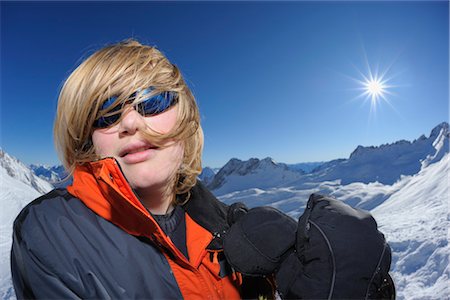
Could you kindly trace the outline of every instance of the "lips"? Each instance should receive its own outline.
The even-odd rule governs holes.
[[[136,163],[144,161],[151,157],[152,153],[159,148],[149,143],[143,142],[134,142],[127,145],[119,151],[119,157],[126,163]]]

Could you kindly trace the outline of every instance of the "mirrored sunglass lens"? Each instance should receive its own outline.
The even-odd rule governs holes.
[[[145,116],[149,116],[159,114],[165,111],[177,102],[176,93],[170,92],[165,92],[153,96],[137,104],[136,105],[136,109],[141,115]],[[117,105],[108,112],[106,116],[102,116],[94,122],[94,127],[99,128],[104,128],[108,127],[112,125],[118,121],[121,115],[118,111],[121,109],[122,105]],[[101,106],[100,110],[104,110],[107,109],[113,105],[117,98],[118,97],[113,97],[106,100]],[[149,93],[146,89],[144,92]]]
[[[118,111],[121,109],[121,105],[117,105],[111,109],[107,114],[106,116],[103,116],[97,119],[94,123],[94,127],[99,128],[105,128],[110,126],[117,122],[120,117],[120,113],[113,113]],[[110,108],[113,104],[116,101],[117,97],[112,97],[103,102],[102,107],[101,105],[100,110],[104,110]]]
[[[146,116],[151,115],[155,115],[164,112],[174,104],[174,98],[173,94],[169,92],[164,92],[166,93],[159,94],[152,97],[146,100],[145,100],[137,105],[138,109],[139,112],[144,114]]]
[[[94,126],[94,127],[99,128],[105,128],[110,126],[117,122],[120,117],[120,114],[116,113],[118,114],[115,114],[108,116],[101,117],[95,121]]]
[[[117,99],[117,97],[112,97],[110,98],[109,98],[103,102],[100,108],[100,110],[104,110],[107,109],[113,105],[113,104]]]

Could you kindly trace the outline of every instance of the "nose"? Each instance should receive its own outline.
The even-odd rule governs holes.
[[[125,108],[121,121],[119,123],[119,133],[122,135],[132,135],[136,133],[136,131],[138,131],[144,129],[146,125],[144,117],[132,106],[128,106],[130,107]]]

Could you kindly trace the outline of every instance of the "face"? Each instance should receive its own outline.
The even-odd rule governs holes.
[[[142,137],[141,133],[145,131],[149,128],[160,133],[167,133],[176,125],[178,104],[168,110],[157,115],[145,117],[141,115],[133,108],[129,107],[124,111],[122,119],[116,124],[107,128],[97,129],[93,132],[92,139],[96,153],[102,157],[114,157],[119,163],[124,174],[132,188],[139,194],[151,194],[171,187],[173,183],[173,177],[181,164],[183,156],[183,148],[181,143],[171,141],[166,143],[166,147],[159,148],[153,145]]]

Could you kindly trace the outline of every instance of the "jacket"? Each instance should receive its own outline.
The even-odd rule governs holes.
[[[194,299],[237,299],[241,297],[243,277],[232,270],[226,262],[223,254],[221,234],[229,228],[226,219],[228,207],[219,201],[199,182],[190,192],[190,200],[184,205],[186,225],[186,243],[189,255],[189,261],[163,232],[156,221],[140,202],[127,182],[117,162],[111,157],[77,167],[73,179],[73,184],[65,189],[57,189],[35,200],[25,207],[15,220],[11,261],[13,284],[18,298],[94,298],[109,299],[113,298]]]

